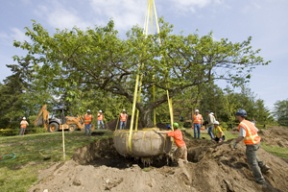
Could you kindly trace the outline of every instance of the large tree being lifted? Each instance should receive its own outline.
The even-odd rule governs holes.
[[[126,38],[122,39],[118,37],[118,33],[114,28],[114,22],[110,21],[107,26],[84,30],[78,28],[58,30],[51,36],[39,23],[33,22],[32,28],[26,28],[26,35],[31,38],[30,42],[21,42],[15,41],[13,45],[28,51],[27,57],[34,65],[37,75],[46,83],[52,85],[54,89],[65,89],[68,97],[86,90],[101,90],[126,97],[129,102],[133,103],[133,96],[135,76],[138,71],[138,64],[145,63],[140,72],[143,76],[141,96],[143,101],[135,105],[140,112],[140,121],[143,127],[148,127],[152,126],[151,115],[153,110],[162,104],[167,102],[166,89],[168,89],[171,98],[201,84],[221,79],[229,81],[234,85],[238,85],[249,79],[253,68],[258,65],[265,65],[269,63],[257,54],[261,50],[253,50],[250,44],[251,37],[240,43],[233,43],[226,39],[214,40],[211,33],[201,37],[197,34],[181,35],[172,34],[174,28],[162,20],[160,20],[160,34],[150,35],[146,38],[143,34],[142,29],[135,27],[128,32]],[[153,83],[156,87],[156,100],[152,99],[151,90]],[[161,46],[157,43],[160,36]]]

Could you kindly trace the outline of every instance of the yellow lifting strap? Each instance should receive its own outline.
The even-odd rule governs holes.
[[[141,91],[143,75],[141,73],[141,77],[139,73],[144,64],[142,63],[143,64],[138,64],[138,71],[136,76],[136,80],[134,90],[133,101],[131,118],[130,125],[128,142],[128,146],[129,150],[128,151],[132,152],[132,137],[133,135],[134,119],[136,124],[135,129],[136,131],[138,129],[138,125],[139,111],[137,111],[136,118],[135,120],[136,102],[141,102]],[[147,11],[145,19],[143,34],[147,37],[149,33],[149,25],[153,30],[153,20],[154,20],[156,27],[157,33],[159,34],[160,33],[160,29],[159,25],[155,2],[154,0],[147,0]],[[172,100],[169,95],[168,86],[167,88],[167,97],[169,109],[170,117],[171,128],[173,129],[173,113]],[[155,100],[155,95],[156,90],[155,85],[153,85],[152,91],[154,102]],[[153,118],[154,126],[156,126],[156,114],[154,110],[153,112]],[[159,43],[161,46],[161,41],[159,36]]]

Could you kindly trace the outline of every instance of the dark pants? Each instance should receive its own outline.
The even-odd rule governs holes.
[[[265,180],[261,172],[261,171],[260,167],[264,165],[263,162],[259,161],[257,157],[256,152],[259,148],[260,147],[259,144],[255,144],[257,145],[246,145],[246,154],[247,160],[251,170],[252,170],[254,177],[257,183],[263,183]]]

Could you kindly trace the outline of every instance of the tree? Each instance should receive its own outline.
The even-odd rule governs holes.
[[[288,126],[288,99],[286,100],[284,100],[278,101],[274,104],[275,108],[274,114],[276,118],[279,125],[284,126]]]
[[[154,109],[167,102],[166,89],[172,98],[189,89],[194,90],[194,88],[215,80],[224,79],[237,86],[249,80],[251,71],[255,66],[269,64],[259,54],[259,50],[254,51],[250,45],[251,37],[240,43],[232,43],[228,39],[214,40],[211,33],[202,37],[196,34],[190,34],[186,36],[173,34],[173,27],[163,21],[160,22],[161,28],[160,34],[156,34],[145,37],[140,28],[134,27],[128,32],[125,40],[118,38],[113,21],[110,21],[105,27],[97,27],[83,31],[77,28],[70,30],[57,30],[54,35],[50,35],[39,23],[33,22],[32,29],[26,27],[26,35],[30,37],[32,42],[14,42],[15,46],[27,50],[33,64],[43,84],[51,86],[52,94],[61,94],[66,93],[66,99],[73,99],[90,90],[109,92],[114,96],[119,95],[126,98],[129,103],[133,101],[134,80],[137,73],[143,76],[142,101],[137,103],[136,107],[140,112],[140,120],[143,126],[151,126],[151,113]],[[153,85],[157,88],[155,101],[151,95],[151,89]]]
[[[16,124],[18,125],[20,120],[22,116],[26,116],[29,115],[29,109],[25,97],[26,90],[30,89],[30,82],[33,70],[29,64],[30,58],[17,58],[18,64],[7,64],[6,66],[11,70],[13,74],[5,79],[3,85],[1,85],[0,93],[0,117],[1,127],[10,127]]]

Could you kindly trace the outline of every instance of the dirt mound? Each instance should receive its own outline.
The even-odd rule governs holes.
[[[262,138],[262,140],[266,143],[270,145],[276,145],[280,147],[284,147],[287,148],[288,146],[288,128],[280,127],[271,127],[273,128],[269,128],[266,130],[261,130],[260,134]]]
[[[50,192],[54,192],[67,191],[71,192],[88,191],[135,191],[156,192],[169,191],[178,192],[182,191],[197,192],[211,191],[215,192],[230,191],[252,192],[265,191],[288,191],[288,163],[260,149],[257,155],[262,159],[273,169],[264,177],[269,184],[267,188],[263,188],[254,182],[253,176],[248,167],[245,157],[245,146],[241,145],[236,151],[231,150],[230,141],[220,145],[216,145],[206,140],[186,140],[188,151],[188,163],[175,166],[168,158],[164,157],[158,159],[154,159],[150,166],[146,168],[140,160],[127,158],[118,155],[113,145],[112,139],[96,141],[90,145],[77,150],[72,160],[64,163],[57,164],[46,170],[41,171],[38,184],[34,186],[29,190],[32,192],[43,192],[46,188]]]

